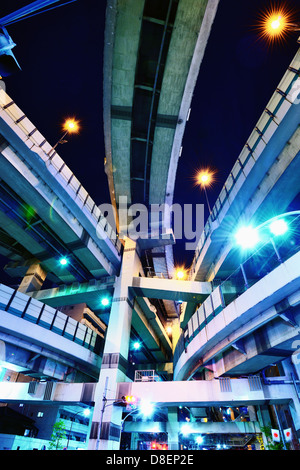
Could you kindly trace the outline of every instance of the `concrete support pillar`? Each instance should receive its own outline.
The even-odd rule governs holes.
[[[172,329],[172,344],[173,354],[181,334],[180,319],[180,318],[173,320],[171,325]]]
[[[139,435],[140,434],[132,432],[134,433],[131,433],[131,439],[130,450],[138,450],[137,447],[138,445]]]
[[[168,409],[168,421],[167,425],[168,443],[168,450],[179,450],[178,419],[177,407],[171,407],[169,408]]]
[[[271,426],[271,420],[268,407],[267,405],[260,405],[256,408],[258,423],[259,421],[260,428],[262,428],[266,426]],[[265,449],[269,448],[268,447],[268,442],[264,432],[263,434],[263,431],[261,435],[262,439],[262,442]]]
[[[119,449],[121,434],[121,422],[123,409],[112,404],[116,398],[117,386],[119,382],[129,381],[126,375],[129,348],[131,324],[133,305],[132,299],[130,296],[129,288],[132,284],[132,278],[139,275],[140,269],[140,263],[136,248],[136,243],[130,239],[126,239],[120,275],[116,282],[107,331],[99,380],[95,393],[95,404],[93,420],[89,442],[89,449],[95,450],[99,449],[108,450],[115,450]]]
[[[20,292],[24,293],[29,292],[36,291],[40,290],[45,280],[47,275],[46,271],[42,269],[39,261],[36,261],[30,266],[23,279],[18,289]]]

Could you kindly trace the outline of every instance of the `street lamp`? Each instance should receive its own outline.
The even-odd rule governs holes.
[[[235,234],[235,239],[237,244],[243,248],[252,248],[256,245],[261,241],[260,233],[263,229],[267,227],[270,234],[276,237],[286,234],[289,229],[289,226],[286,220],[287,217],[299,215],[300,214],[300,210],[296,211],[293,211],[278,215],[262,223],[254,229],[252,226],[246,226],[240,227],[238,231]]]
[[[60,258],[59,262],[61,266],[65,266],[68,265],[69,262],[67,258],[65,257],[61,257],[63,258]]]
[[[69,429],[67,444],[66,449],[68,449],[70,437],[74,420],[77,415],[82,413],[85,417],[88,417],[90,414],[90,409],[88,408],[83,409],[85,410],[81,410],[76,413],[73,418],[75,418],[71,422],[70,431]]]
[[[235,242],[243,249],[254,248],[259,242],[263,241],[263,229],[267,229],[264,241],[266,245],[270,241],[279,262],[282,263],[282,259],[275,242],[275,238],[281,237],[287,233],[289,229],[289,225],[286,221],[287,217],[300,215],[300,210],[297,210],[278,215],[262,223],[254,229],[252,226],[241,227],[235,234]],[[249,285],[243,263],[241,263],[240,267],[244,280],[245,285],[248,289]]]
[[[299,31],[299,25],[293,23],[294,12],[284,5],[279,8],[273,7],[259,14],[260,18],[258,24],[259,34],[261,38],[265,40],[271,44],[277,41],[283,42],[286,38],[289,33],[295,31]]]
[[[107,307],[109,304],[110,303],[109,298],[105,297],[101,299],[101,304],[103,307]]]
[[[184,267],[179,267],[175,269],[175,276],[177,280],[184,280],[186,276],[186,271]]]
[[[143,399],[140,403],[139,408],[139,412],[145,417],[150,417],[154,412],[155,407],[154,404],[148,401],[144,400]]]
[[[182,435],[186,437],[187,436],[191,433],[191,427],[189,423],[186,423],[182,425],[181,430]]]
[[[79,129],[80,129],[79,125],[79,121],[78,121],[73,118],[69,118],[64,122],[63,127],[64,134],[62,136],[58,141],[50,150],[47,155],[50,156],[50,153],[54,150],[55,150],[58,145],[66,143],[65,137],[69,134],[79,133]]]
[[[206,188],[211,186],[215,180],[214,176],[215,174],[216,173],[208,168],[207,169],[203,169],[198,171],[196,175],[196,184],[200,186],[204,191],[209,211],[210,215],[211,213],[211,208],[209,202]]]

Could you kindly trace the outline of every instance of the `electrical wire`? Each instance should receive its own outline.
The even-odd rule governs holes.
[[[69,1],[59,5],[54,6],[50,8],[45,9],[42,11],[38,11],[34,13],[30,14],[26,14],[14,20],[6,22],[1,22],[1,19],[0,22],[1,26],[9,26],[16,23],[29,18],[34,17],[38,15],[58,8],[73,3],[78,0],[71,0]]]

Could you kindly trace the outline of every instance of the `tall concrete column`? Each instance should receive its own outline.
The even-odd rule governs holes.
[[[168,421],[167,425],[168,443],[168,450],[179,450],[179,437],[178,432],[179,428],[178,423],[178,418],[177,407],[171,407],[169,408],[168,409]]]
[[[126,375],[130,338],[131,323],[133,306],[132,298],[130,297],[129,288],[132,284],[133,277],[138,276],[141,268],[140,261],[136,249],[136,243],[130,239],[126,239],[122,263],[121,273],[116,282],[107,331],[99,380],[95,393],[95,404],[93,420],[89,444],[89,449],[95,450],[99,449],[108,450],[115,450],[119,449],[121,433],[122,408],[112,405],[116,398],[117,386],[119,382],[129,381]],[[105,407],[104,405],[103,396],[105,399]]]
[[[257,414],[257,418],[259,423],[260,428],[262,428],[266,426],[271,426],[271,419],[270,417],[268,405],[258,405],[256,409]],[[263,441],[264,448],[267,449],[268,447],[268,442],[264,432],[263,434],[263,431],[261,436]]]
[[[39,261],[36,261],[31,264],[24,277],[18,289],[20,292],[25,293],[40,290],[46,278],[47,274],[42,268]]]
[[[180,325],[180,318],[176,319],[174,319],[172,323],[172,343],[173,355],[182,331]]]

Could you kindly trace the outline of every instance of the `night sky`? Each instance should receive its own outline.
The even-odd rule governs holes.
[[[21,66],[23,71],[5,79],[7,92],[51,144],[55,144],[62,134],[61,125],[66,117],[73,116],[81,121],[81,135],[70,137],[69,143],[58,148],[58,152],[98,205],[110,201],[107,180],[104,170],[104,146],[102,112],[103,60],[103,44],[106,0],[78,0],[76,2],[7,27],[9,33],[17,46],[13,51]],[[259,38],[255,26],[258,20],[258,13],[269,7],[271,1],[257,0],[221,0],[201,68],[193,99],[190,119],[187,124],[183,144],[183,150],[178,169],[174,203],[205,203],[204,193],[193,185],[193,176],[197,167],[210,166],[217,171],[215,185],[209,190],[208,197],[212,207],[236,160],[297,50],[297,32],[291,34],[284,44],[277,44],[271,48]],[[29,3],[29,1],[1,0],[0,17],[5,15]],[[174,252],[177,261],[191,261],[192,252],[183,255],[180,247]],[[299,1],[288,0],[283,3],[294,10],[299,20]]]

